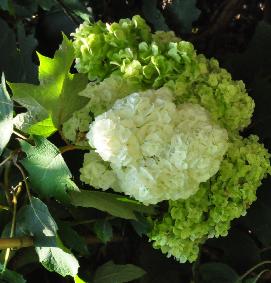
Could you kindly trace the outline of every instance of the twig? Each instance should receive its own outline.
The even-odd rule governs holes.
[[[14,189],[14,191],[12,201],[13,209],[12,214],[12,218],[10,234],[10,238],[13,238],[15,232],[16,224],[17,205],[17,198],[21,191],[22,183],[20,182]],[[3,272],[5,271],[9,258],[11,249],[10,247],[6,249],[4,260],[3,268]]]
[[[16,237],[12,238],[1,238],[0,241],[0,250],[9,249],[19,249],[21,248],[34,246],[34,241],[32,237]],[[85,240],[86,244],[100,244],[102,243],[99,239],[94,236],[90,235],[91,236],[85,236]],[[114,236],[110,242],[119,242],[125,240],[125,239],[119,236]]]
[[[11,154],[0,163],[0,168],[2,166],[14,156]]]
[[[30,203],[31,203],[31,195],[29,186],[27,180],[26,176],[23,169],[22,168],[14,159],[14,164],[19,170],[23,178],[23,180],[25,184],[26,190]]]
[[[86,146],[83,146],[71,145],[72,144],[64,146],[60,148],[59,149],[61,154],[62,154],[68,151],[77,150],[86,150],[90,149],[90,148]]]
[[[34,245],[34,243],[33,238],[29,237],[17,237],[13,238],[1,238],[0,241],[0,250],[11,248],[9,249],[17,249],[26,247],[30,247]]]
[[[10,207],[12,206],[12,202],[10,197],[9,186],[9,171],[10,173],[11,164],[9,163],[7,163],[5,167],[4,174],[4,178],[3,187],[4,189],[7,202]]]
[[[13,129],[13,133],[19,137],[20,138],[24,140],[28,140],[28,137],[27,137],[21,133],[17,130]]]

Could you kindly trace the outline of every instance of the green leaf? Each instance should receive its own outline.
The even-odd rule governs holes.
[[[108,221],[104,219],[103,220],[99,220],[95,222],[94,227],[94,231],[97,236],[103,243],[107,243],[108,242],[112,239],[113,235],[113,231],[112,226],[109,221]]]
[[[0,18],[0,51],[1,49],[0,58],[0,72],[4,72],[7,80],[10,81],[22,82],[26,82],[37,83],[37,66],[33,63],[32,56],[33,50],[37,47],[37,42],[33,34],[29,35],[26,35],[22,24],[18,24],[17,29],[17,40],[13,31],[7,24],[7,23]]]
[[[127,198],[115,194],[93,191],[82,190],[79,192],[69,192],[70,199],[69,201],[73,206],[90,207],[95,208],[99,210],[103,211],[120,218],[129,219],[136,219],[135,211],[143,213],[153,213],[153,207],[147,207],[143,205],[132,202],[127,201],[126,202]]]
[[[238,274],[229,266],[225,264],[221,263],[208,263],[200,265],[199,270],[200,282],[203,283],[234,283],[238,282],[238,278],[239,278]]]
[[[54,125],[51,119],[52,118],[48,118],[36,123],[28,128],[28,132],[29,134],[38,135],[45,137],[49,137],[52,133],[56,132],[57,130]]]
[[[3,266],[0,262],[0,282],[3,283],[26,283],[26,282],[22,275],[18,274],[19,273],[6,269],[3,273]]]
[[[32,197],[30,204],[23,207],[19,210],[17,218],[16,233],[17,236],[30,235],[34,236],[34,240],[35,246],[40,246],[47,241],[47,237],[52,239],[51,243],[55,243],[55,236],[57,232],[57,225],[50,213],[47,207],[40,199]]]
[[[217,239],[213,238],[208,240],[206,244],[210,247],[212,247],[221,252],[221,261],[223,256],[223,261],[229,263],[233,267],[237,269],[245,271],[246,270],[260,262],[261,260],[260,250],[257,244],[251,236],[246,232],[238,229],[233,226],[227,237],[222,237]],[[242,243],[242,245],[239,244]]]
[[[20,22],[17,26],[17,34],[18,42],[20,50],[16,50],[18,53],[18,60],[22,69],[21,72],[20,76],[20,80],[16,80],[16,82],[22,82],[37,83],[38,81],[38,69],[36,64],[34,64],[33,59],[33,52],[37,46],[38,43],[36,39],[34,34],[26,35],[25,28],[24,30],[24,25]]]
[[[57,230],[58,228],[47,207],[42,201],[37,198],[32,197],[30,204],[25,206],[18,211],[16,230],[16,236],[29,235],[34,236],[34,241],[35,249],[39,258],[39,260],[44,267],[50,271],[54,271],[63,276],[69,275],[74,277],[78,273],[79,264],[74,256],[63,248],[57,237]]]
[[[0,1],[0,9],[7,11],[9,10],[9,0],[4,0]]]
[[[183,32],[191,32],[192,28],[192,23],[197,20],[201,12],[196,6],[197,2],[196,0],[173,0],[165,7],[164,12],[168,14],[168,18],[170,23],[174,26],[176,26]]]
[[[58,102],[56,103],[52,113],[52,118],[55,126],[59,129],[65,121],[69,119],[75,111],[81,108],[85,105],[88,100],[87,98],[76,95],[84,89],[87,83],[87,77],[82,74],[68,74],[63,83],[62,91],[60,93]]]
[[[96,283],[117,283],[115,282],[122,283],[129,282],[133,280],[137,279],[141,277],[145,274],[145,271],[141,268],[131,264],[121,265],[114,264],[111,260],[98,268],[94,276],[94,278],[93,282]]]
[[[71,173],[68,168],[61,154],[57,148],[49,141],[42,137],[34,137],[35,146],[30,144],[25,141],[20,141],[22,149],[27,155],[21,162],[28,172],[31,185],[33,186],[37,193],[44,197],[54,197],[61,201],[67,201],[67,191],[74,191],[78,190],[77,186],[71,179]]]
[[[26,83],[26,87],[20,87],[24,84],[14,84],[8,83],[11,88],[13,92],[13,94],[16,93],[16,98],[13,97],[13,99],[28,110],[27,112],[18,114],[14,119],[14,123],[15,127],[25,132],[33,125],[39,122],[40,121],[44,120],[48,117],[48,113],[46,109],[32,97],[28,95],[33,91],[33,86],[31,85],[27,85]]]
[[[152,24],[155,30],[160,30],[169,31],[169,28],[165,20],[163,15],[159,9],[157,7],[157,0],[143,0],[143,4],[142,9],[144,16],[147,21]]]
[[[47,270],[56,272],[64,277],[68,275],[74,277],[78,272],[79,264],[76,258],[71,254],[66,252],[62,249],[58,247],[36,247],[36,250],[39,257],[39,259],[42,264]]]
[[[39,70],[39,77],[40,85],[34,85],[22,83],[12,83],[10,86],[13,92],[13,96],[14,100],[20,103],[30,111],[32,116],[34,115],[35,119],[27,121],[27,125],[23,124],[27,130],[32,125],[31,121],[34,125],[34,129],[36,127],[35,123],[40,122],[38,126],[38,131],[34,131],[35,133],[46,137],[55,132],[55,128],[60,129],[62,124],[68,119],[69,119],[73,112],[84,106],[87,100],[86,98],[76,95],[87,85],[87,77],[81,74],[72,74],[69,72],[74,58],[74,52],[72,42],[63,34],[63,41],[58,51],[56,51],[54,58],[49,58],[39,54],[38,55],[40,63]],[[48,124],[54,125],[54,127],[48,127]],[[44,110],[45,109],[46,115],[44,115]]]
[[[89,254],[87,246],[84,239],[68,224],[64,222],[58,222],[59,232],[60,237],[65,245],[66,246],[75,251],[83,255],[87,255]]]
[[[138,216],[137,214],[137,220],[132,220],[131,223],[134,229],[141,238],[143,236],[141,235],[146,235],[150,232],[152,227],[151,224],[146,218],[139,214]]]
[[[9,141],[12,133],[13,131],[13,103],[9,96],[8,92],[7,91],[5,81],[4,74],[2,74],[2,79],[0,87],[0,138],[0,155],[2,154],[3,150]]]
[[[87,283],[85,281],[78,277],[78,276],[77,274],[74,278],[74,283]]]

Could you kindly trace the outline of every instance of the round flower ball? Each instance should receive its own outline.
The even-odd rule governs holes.
[[[145,204],[155,204],[164,200],[187,199],[198,191],[200,183],[205,182],[219,170],[220,164],[228,147],[228,136],[227,131],[213,121],[208,111],[198,104],[186,103],[178,105],[174,104],[174,95],[167,87],[156,90],[149,90],[144,92],[134,93],[124,98],[117,100],[111,109],[96,117],[93,123],[91,123],[87,138],[90,144],[103,161],[107,163],[109,169],[115,177],[113,189],[131,196]],[[98,183],[92,178],[92,183]],[[108,189],[106,186],[101,189]]]

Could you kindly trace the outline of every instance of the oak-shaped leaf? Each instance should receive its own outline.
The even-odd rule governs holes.
[[[25,122],[21,114],[21,129],[32,134],[40,135],[46,137],[53,133],[58,129],[60,129],[62,124],[77,110],[84,106],[86,102],[86,98],[77,95],[80,91],[84,89],[87,83],[87,79],[85,75],[81,74],[71,74],[70,69],[74,59],[74,50],[71,42],[63,33],[63,41],[53,58],[51,58],[38,54],[40,64],[39,67],[39,85],[36,85],[24,83],[9,83],[13,93],[13,99],[22,105],[29,111],[25,114],[27,118]],[[47,127],[49,123],[51,126]],[[31,119],[28,117],[34,117]],[[37,127],[36,123],[39,123]]]

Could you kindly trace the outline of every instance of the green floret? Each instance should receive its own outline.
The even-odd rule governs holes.
[[[192,262],[196,260],[199,250],[199,245],[203,243],[209,238],[223,236],[227,235],[232,220],[246,214],[246,211],[256,198],[256,190],[260,185],[262,180],[270,170],[269,154],[263,145],[259,144],[257,136],[250,136],[249,138],[243,139],[239,137],[232,142],[217,174],[206,183],[202,183],[199,191],[187,200],[170,201],[168,212],[164,215],[162,220],[154,220],[154,227],[149,236],[152,241],[154,241],[153,246],[160,249],[169,256],[174,256],[178,261],[183,262],[188,261]]]
[[[207,60],[203,55],[197,55],[197,72],[191,73],[189,76],[181,74],[176,81],[171,81],[165,85],[169,86],[175,92],[177,103],[186,103],[184,102],[198,103],[209,111],[213,118],[215,120],[228,130],[229,133],[233,132],[234,134],[243,129],[250,124],[251,119],[254,109],[254,100],[247,94],[245,86],[242,81],[236,81],[232,80],[231,75],[224,69],[220,67],[218,61],[214,59]]]

